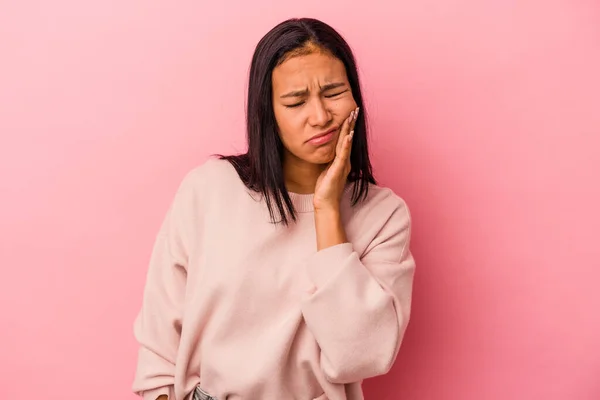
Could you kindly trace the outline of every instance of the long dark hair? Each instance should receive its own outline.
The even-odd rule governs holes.
[[[219,156],[232,164],[243,182],[248,188],[263,195],[273,222],[279,221],[286,225],[292,220],[296,222],[297,214],[285,185],[282,162],[284,151],[283,144],[279,136],[272,101],[272,70],[284,61],[287,54],[309,44],[313,44],[327,51],[343,62],[354,99],[361,111],[355,125],[351,155],[351,171],[348,177],[348,182],[354,182],[352,197],[352,205],[365,198],[368,192],[369,184],[376,184],[369,157],[367,137],[367,126],[356,62],[350,47],[340,34],[324,22],[310,18],[293,18],[280,23],[268,32],[257,44],[252,60],[250,69],[247,104],[247,129],[248,151],[241,155]]]

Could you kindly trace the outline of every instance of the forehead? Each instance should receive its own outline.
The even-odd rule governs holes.
[[[275,91],[290,88],[301,88],[315,83],[324,84],[335,81],[337,82],[346,80],[346,72],[343,63],[338,59],[326,53],[320,52],[316,52],[309,54],[290,57],[274,69],[272,76],[273,88]]]

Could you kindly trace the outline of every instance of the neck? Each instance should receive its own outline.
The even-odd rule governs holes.
[[[313,194],[317,180],[320,175],[325,169],[327,165],[313,164],[290,157],[284,157],[283,167],[284,177],[287,189],[291,192],[301,194]]]

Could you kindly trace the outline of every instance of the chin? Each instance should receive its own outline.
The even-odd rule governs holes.
[[[315,163],[320,164],[328,164],[332,162],[335,158],[336,154],[336,149],[335,142],[332,143],[319,149],[320,150],[311,155],[315,158]]]
[[[332,154],[312,154],[309,156],[305,158],[305,161],[310,163],[313,164],[322,165],[331,163],[335,158],[335,153],[330,153]]]
[[[312,151],[292,152],[287,153],[298,161],[305,163],[316,165],[325,165],[331,163],[335,158],[335,147],[331,146],[325,146],[321,147]]]

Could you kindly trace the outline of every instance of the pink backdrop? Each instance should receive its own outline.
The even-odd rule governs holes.
[[[317,16],[334,25],[347,37],[359,58],[373,129],[373,160],[381,182],[392,187],[410,203],[414,218],[414,252],[418,262],[413,319],[394,372],[365,384],[368,400],[504,400],[509,399],[600,400],[600,176],[600,4],[593,1],[454,0],[391,2],[306,1],[299,3],[276,1],[204,2],[23,0],[0,2],[0,244],[1,262],[0,399],[26,399],[39,389],[44,399],[135,399],[130,390],[137,348],[131,334],[153,238],[181,176],[212,153],[242,150],[245,79],[254,44],[272,26],[288,16]]]

